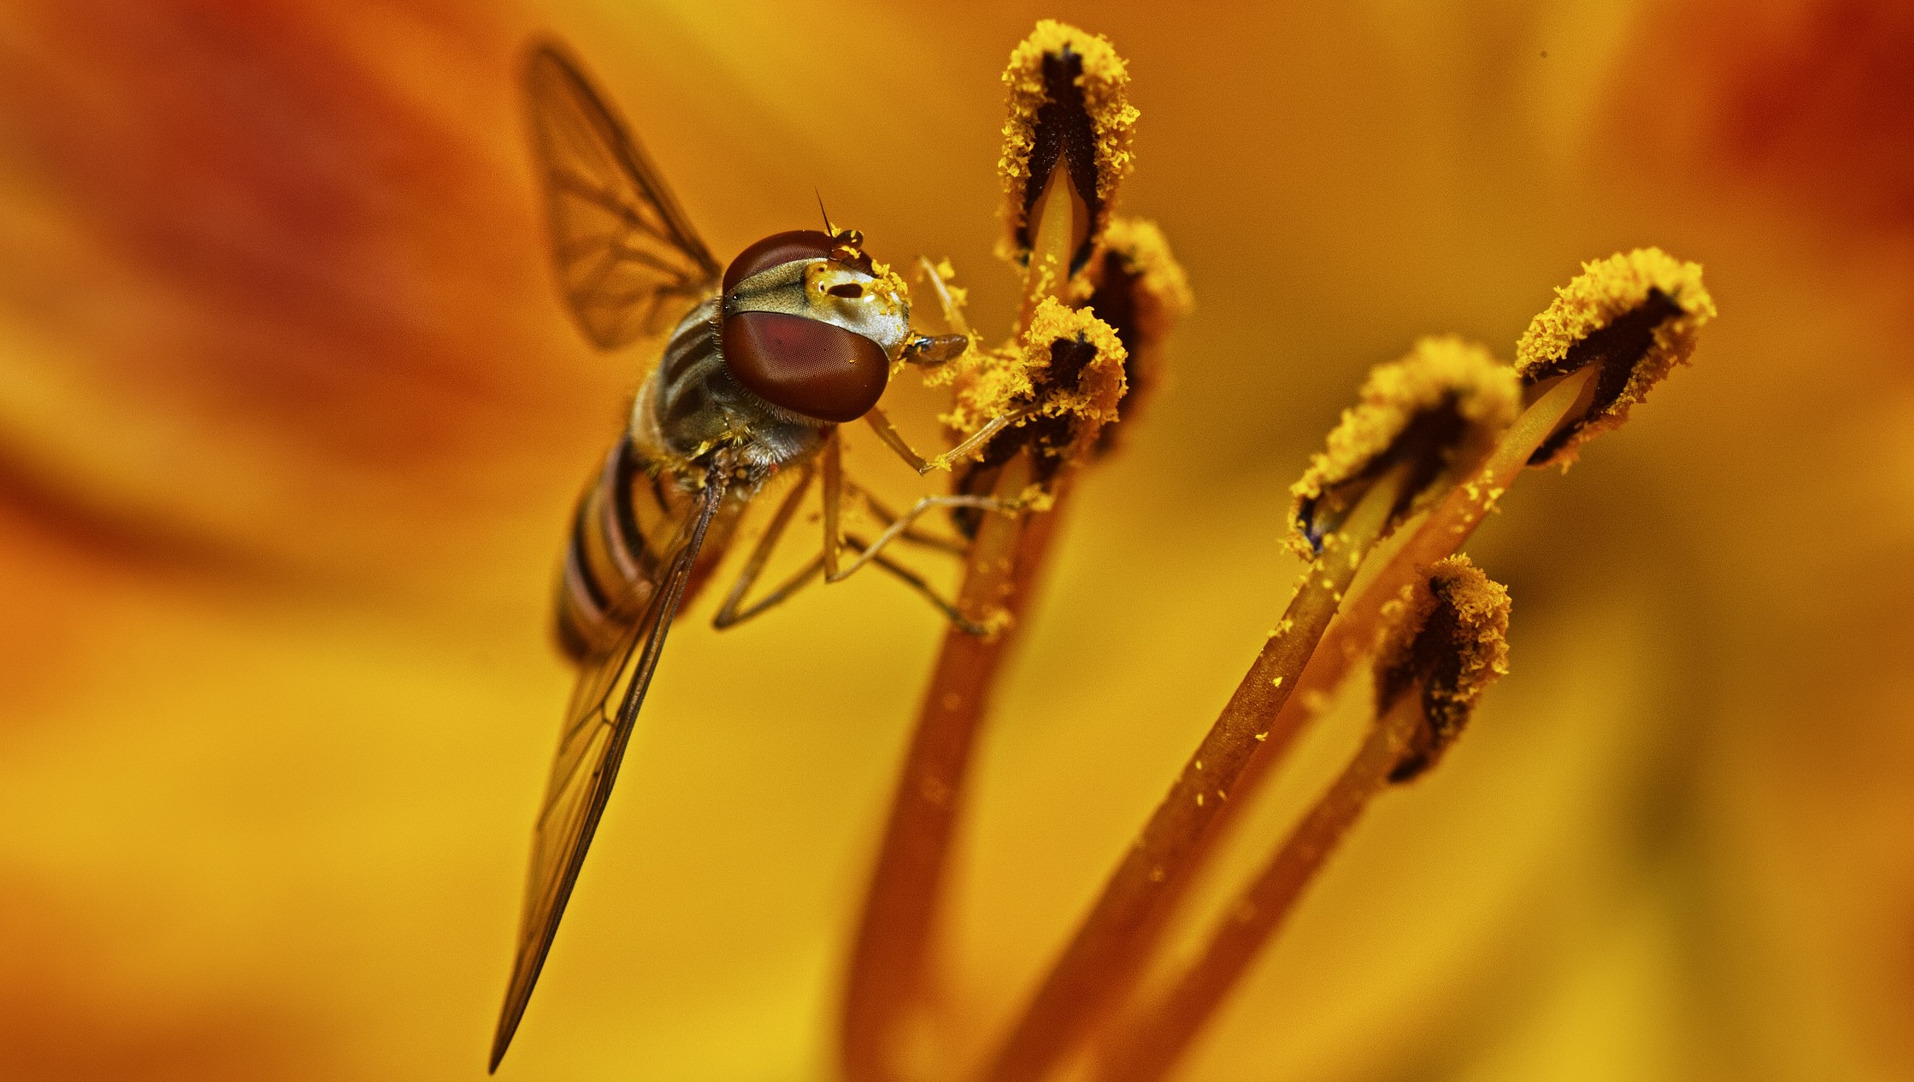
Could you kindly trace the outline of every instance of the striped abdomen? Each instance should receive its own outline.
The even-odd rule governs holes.
[[[611,449],[602,468],[580,500],[574,516],[558,594],[557,631],[563,650],[576,661],[609,649],[643,611],[693,501],[671,471],[653,467],[627,436]],[[741,508],[729,501],[710,528],[699,562],[686,589],[687,603],[725,551],[726,541]]]

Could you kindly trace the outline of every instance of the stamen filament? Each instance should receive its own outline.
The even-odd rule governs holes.
[[[1375,796],[1385,789],[1423,717],[1419,695],[1404,695],[1372,729],[1357,753],[1229,908],[1196,961],[1187,968],[1164,996],[1108,1030],[1110,1038],[1098,1052],[1093,1082],[1155,1082],[1167,1074],[1273,933],[1282,925],[1307,886]]]
[[[1530,456],[1571,417],[1575,416],[1595,384],[1593,366],[1565,376],[1515,419],[1481,468],[1469,479],[1455,486],[1429,514],[1403,531],[1408,534],[1381,565],[1361,577],[1361,589],[1344,608],[1343,617],[1328,629],[1297,684],[1304,693],[1288,699],[1269,727],[1260,750],[1239,781],[1239,794],[1247,794],[1280,767],[1314,713],[1308,704],[1337,687],[1359,659],[1368,656],[1381,619],[1382,607],[1436,562],[1460,550],[1494,504],[1526,466]],[[1190,873],[1207,860],[1214,836],[1190,862]],[[1217,830],[1227,830],[1230,817],[1226,812]]]
[[[841,1065],[849,1082],[887,1082],[900,1077],[899,1049],[923,1004],[931,965],[930,951],[951,843],[976,732],[986,714],[995,679],[1027,605],[1053,533],[1057,511],[1024,510],[1016,514],[985,514],[969,555],[957,604],[968,620],[983,623],[1010,621],[994,636],[979,636],[954,626],[947,630],[920,712],[892,804],[852,954],[840,1034]],[[1029,451],[1005,464],[992,495],[1008,500],[1020,496],[1033,477]]]
[[[1073,238],[1088,230],[1088,210],[1070,183],[1067,168],[1060,162],[1052,171],[1039,200],[1040,212],[1026,269],[1023,306],[1018,326],[1027,326],[1038,305],[1046,298],[1063,299],[1068,287],[1070,258],[1074,247]]]
[[[1460,550],[1527,464],[1530,456],[1571,417],[1593,385],[1594,365],[1566,376],[1523,412],[1503,436],[1480,471],[1451,490],[1348,607],[1346,617],[1327,633],[1317,661],[1305,673],[1306,684],[1313,690],[1326,691],[1338,684],[1356,659],[1374,639],[1381,606],[1438,561]],[[1265,756],[1281,756],[1308,719],[1308,710],[1289,708],[1277,720],[1266,743]]]
[[[1132,981],[1153,944],[1159,911],[1173,895],[1186,861],[1196,852],[1206,828],[1228,801],[1237,778],[1266,736],[1333,617],[1361,561],[1385,530],[1410,474],[1407,464],[1395,467],[1370,487],[1310,568],[1272,636],[1107,883],[1097,901],[1006,1040],[986,1077],[992,1082],[1037,1082],[1086,1035]]]

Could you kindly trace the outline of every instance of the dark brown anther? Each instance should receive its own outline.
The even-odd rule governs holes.
[[[866,337],[822,321],[783,313],[752,311],[726,317],[722,325],[721,342],[727,367],[742,385],[774,405],[817,420],[842,423],[862,417],[876,404],[886,387],[889,364],[882,348]]]
[[[1170,330],[1192,305],[1188,283],[1159,229],[1151,222],[1128,218],[1113,218],[1104,236],[1102,250],[1094,259],[1088,275],[1095,286],[1086,306],[1113,329],[1126,351],[1124,366],[1126,389],[1121,405],[1121,418],[1100,430],[1096,450],[1099,457],[1112,452],[1133,422],[1139,406],[1148,401],[1160,380],[1164,349]]]
[[[1378,657],[1375,679],[1376,714],[1383,717],[1403,695],[1420,689],[1422,721],[1388,778],[1392,782],[1409,781],[1432,766],[1462,730],[1482,692],[1507,670],[1508,592],[1463,557],[1450,557],[1431,568],[1425,592],[1409,598],[1401,624],[1387,633]]]
[[[1663,323],[1686,314],[1673,298],[1658,288],[1650,288],[1641,304],[1571,346],[1563,358],[1523,372],[1525,395],[1532,403],[1556,379],[1591,365],[1599,366],[1594,381],[1592,396],[1586,409],[1556,430],[1529,459],[1529,465],[1542,465],[1553,459],[1564,446],[1571,442],[1591,419],[1605,416],[1622,396],[1642,359],[1656,346],[1656,331]]]
[[[1549,416],[1556,419],[1552,431],[1532,433],[1523,447],[1538,448],[1526,459],[1529,466],[1572,463],[1586,441],[1623,423],[1632,408],[1677,366],[1686,363],[1697,343],[1699,329],[1717,315],[1698,264],[1678,261],[1657,248],[1644,248],[1585,263],[1581,274],[1556,291],[1556,299],[1532,320],[1517,346],[1516,367],[1530,407],[1536,407],[1562,383],[1574,378],[1573,401],[1554,401]]]
[[[1017,247],[1027,252],[1033,247],[1038,205],[1048,186],[1048,180],[1061,158],[1070,187],[1088,210],[1078,220],[1077,235],[1072,237],[1071,274],[1082,268],[1092,252],[1089,224],[1100,221],[1104,204],[1099,194],[1096,156],[1097,134],[1078,82],[1082,74],[1082,57],[1066,45],[1059,53],[1046,54],[1041,62],[1046,101],[1037,108],[1029,162],[1029,181],[1023,193],[1023,220],[1016,234]]]
[[[1404,482],[1402,493],[1390,510],[1391,519],[1401,518],[1405,510],[1453,463],[1463,447],[1470,426],[1458,411],[1456,398],[1450,397],[1435,407],[1416,413],[1386,450],[1370,459],[1359,473],[1325,489],[1320,496],[1299,500],[1296,511],[1296,528],[1303,533],[1315,551],[1320,553],[1324,537],[1340,525],[1343,515],[1354,506],[1373,483],[1397,466],[1406,466],[1409,472]]]
[[[1482,349],[1451,336],[1420,339],[1407,357],[1372,369],[1355,407],[1348,409],[1302,478],[1292,488],[1292,546],[1310,560],[1323,553],[1327,537],[1341,530],[1343,521],[1381,480],[1396,477],[1402,484],[1385,521],[1383,536],[1410,515],[1427,507],[1453,484],[1480,465],[1517,413],[1521,390],[1515,373]]]
[[[1126,349],[1125,371],[1126,381],[1125,409],[1140,395],[1147,395],[1154,374],[1140,371],[1140,357],[1144,343],[1140,327],[1137,292],[1142,276],[1129,262],[1123,253],[1112,247],[1103,252],[1095,277],[1096,285],[1086,305],[1111,326]],[[1115,436],[1117,425],[1110,425],[1100,437],[1100,447],[1106,447]]]

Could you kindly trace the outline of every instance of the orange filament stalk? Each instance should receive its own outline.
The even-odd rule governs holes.
[[[930,953],[946,866],[976,732],[987,712],[996,676],[1029,599],[1055,524],[1055,510],[985,515],[972,549],[959,598],[959,609],[980,623],[991,613],[1006,613],[1012,622],[995,637],[979,637],[952,626],[947,630],[893,800],[854,947],[840,1031],[840,1052],[845,1076],[853,1082],[882,1082],[904,1076],[900,1066],[910,1027],[922,1009],[931,963]],[[1014,497],[1030,480],[1030,460],[1027,452],[1006,465],[995,493]]]
[[[1302,893],[1373,798],[1385,788],[1423,718],[1419,696],[1405,694],[1375,727],[1352,759],[1226,913],[1201,954],[1162,999],[1110,1029],[1113,1038],[1098,1053],[1094,1082],[1155,1082],[1167,1074],[1270,937],[1280,928]]]
[[[1295,593],[1280,625],[1105,886],[1096,903],[1002,1047],[987,1077],[993,1082],[1037,1082],[1092,1029],[1133,978],[1152,945],[1151,928],[1207,828],[1227,800],[1237,778],[1267,734],[1338,607],[1360,563],[1386,527],[1404,486],[1408,470],[1399,465],[1364,494]]]

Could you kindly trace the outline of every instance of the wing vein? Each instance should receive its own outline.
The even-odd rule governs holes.
[[[728,491],[721,472],[709,472],[694,513],[687,516],[673,543],[673,553],[644,610],[616,646],[582,672],[573,717],[567,721],[534,834],[532,862],[518,946],[490,1062],[495,1070],[516,1030],[545,961],[608,798],[669,631],[712,520]],[[614,698],[617,710],[607,712]]]

